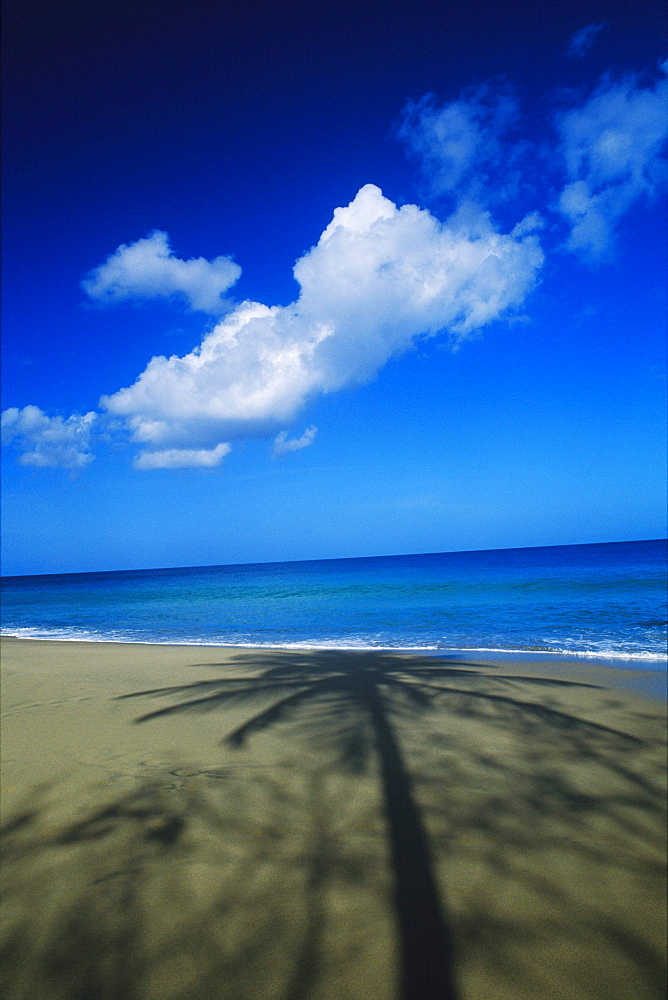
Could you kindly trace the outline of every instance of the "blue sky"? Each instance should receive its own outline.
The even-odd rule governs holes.
[[[434,0],[413,3],[229,4],[151,2],[98,5],[7,0],[5,18],[3,345],[3,574],[39,573],[354,556],[652,538],[665,535],[666,106],[668,71],[663,3],[480,4],[455,11]]]

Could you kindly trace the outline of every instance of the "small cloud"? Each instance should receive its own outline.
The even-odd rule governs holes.
[[[515,194],[521,184],[520,168],[526,157],[530,145],[518,139],[516,133],[520,120],[519,106],[511,87],[505,81],[494,81],[463,90],[456,99],[439,103],[433,94],[427,94],[417,101],[409,101],[404,109],[397,132],[398,138],[404,142],[409,156],[417,160],[433,194],[472,198],[487,203],[504,201]]]
[[[280,432],[273,443],[272,452],[272,457],[276,458],[291,452],[299,450],[309,446],[314,440],[318,431],[315,426],[311,426],[298,438],[287,439],[287,431]]]
[[[14,407],[4,411],[1,418],[3,446],[12,442],[22,453],[18,461],[21,465],[37,467],[56,467],[73,470],[80,470],[92,462],[95,456],[89,451],[91,431],[97,415],[92,411],[84,415],[74,414],[65,419],[61,416],[49,417],[39,407],[30,405],[21,409]]]
[[[210,468],[218,466],[222,460],[231,451],[231,446],[226,443],[222,443],[211,449],[171,449],[149,452],[142,452],[133,460],[133,468],[140,470],[169,469],[200,468]]]
[[[177,297],[184,298],[191,309],[219,317],[229,310],[229,304],[221,297],[238,280],[242,269],[227,256],[220,256],[210,261],[202,257],[184,260],[175,257],[169,245],[167,233],[156,230],[147,237],[130,244],[123,244],[81,282],[81,287],[91,299],[104,304],[114,304],[126,301]]]
[[[581,106],[559,113],[556,122],[560,140],[559,152],[565,166],[568,181],[559,194],[556,208],[572,227],[565,246],[590,264],[603,260],[612,253],[617,223],[642,197],[650,201],[665,183],[667,174],[663,153],[668,133],[668,80],[662,78],[652,86],[641,87],[635,77],[630,76],[618,82],[606,78],[590,98]]]
[[[525,216],[521,221],[517,223],[511,231],[511,237],[520,238],[528,234],[544,228],[546,222],[539,212],[533,211]]]
[[[573,34],[570,39],[567,51],[567,55],[571,58],[578,60],[582,59],[590,50],[601,31],[607,26],[605,21],[597,24],[593,23],[584,27]]]

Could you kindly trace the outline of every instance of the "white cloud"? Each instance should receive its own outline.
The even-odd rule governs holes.
[[[107,411],[128,421],[135,441],[160,449],[211,448],[222,439],[270,435],[294,418],[310,397],[371,379],[391,357],[409,350],[418,336],[446,332],[456,341],[475,335],[483,326],[519,308],[532,288],[544,257],[534,234],[522,230],[508,236],[497,231],[486,213],[464,206],[445,224],[413,204],[399,208],[372,185],[364,186],[347,208],[339,208],[317,244],[296,263],[293,273],[301,287],[300,297],[288,307],[272,307],[245,301],[207,333],[199,347],[183,357],[154,357],[135,383],[100,401]]]
[[[133,462],[136,469],[217,467],[230,450],[230,441],[252,437],[273,438],[274,457],[311,445],[316,427],[292,439],[284,429],[314,396],[371,380],[389,359],[410,350],[420,338],[444,335],[454,347],[496,320],[515,321],[541,270],[544,255],[537,234],[547,223],[534,202],[541,189],[545,208],[569,227],[566,247],[591,263],[610,253],[619,220],[639,200],[652,198],[667,178],[662,152],[668,130],[668,79],[647,86],[630,76],[616,83],[608,78],[579,106],[564,107],[554,118],[555,134],[541,143],[519,139],[520,113],[514,94],[506,84],[490,83],[462,91],[457,99],[441,103],[431,94],[407,105],[397,132],[413,157],[418,158],[434,193],[449,197],[455,210],[445,223],[412,203],[398,207],[371,183],[361,188],[349,205],[337,208],[319,240],[293,267],[301,293],[291,305],[270,307],[250,300],[234,306],[222,298],[242,272],[229,257],[178,259],[171,251],[167,234],[156,230],[146,238],[121,246],[81,283],[89,298],[104,303],[177,297],[193,309],[219,318],[198,347],[184,356],[155,356],[132,384],[100,399],[106,414],[98,423],[111,437],[128,431],[142,449]],[[3,413],[3,439],[21,449],[23,465],[81,468],[91,461],[90,438],[96,414],[49,417],[35,405]],[[592,23],[571,38],[572,55],[581,57],[605,25]],[[509,206],[531,199],[502,230],[482,206]],[[668,59],[658,68],[668,76]],[[556,227],[546,227],[547,241]]]
[[[577,31],[570,38],[567,54],[572,58],[579,60],[583,58],[590,50],[599,34],[606,26],[605,22],[589,24]]]
[[[39,407],[30,405],[20,409],[14,407],[3,411],[1,420],[3,445],[12,442],[23,452],[18,462],[23,465],[38,467],[59,467],[72,470],[81,469],[93,461],[94,455],[89,451],[91,431],[97,415],[92,411],[84,415],[74,414],[65,419],[61,416],[49,417]]]
[[[285,430],[281,431],[275,439],[272,448],[272,457],[277,458],[294,451],[303,449],[313,443],[317,433],[317,428],[312,425],[298,438],[288,438]]]
[[[520,182],[519,165],[526,152],[526,144],[514,137],[514,142],[507,141],[519,124],[519,108],[515,97],[507,85],[497,82],[463,90],[457,99],[439,105],[433,94],[427,94],[418,101],[409,101],[404,109],[397,135],[405,142],[409,155],[418,160],[433,193],[482,198],[487,202],[503,200],[516,190]]]
[[[140,470],[190,468],[210,468],[218,466],[222,460],[232,450],[228,443],[221,443],[211,449],[171,449],[141,452],[133,461],[133,468]]]
[[[511,236],[518,238],[530,233],[544,228],[545,221],[539,212],[535,211],[528,214],[515,225],[511,231]]]
[[[498,208],[529,197],[535,207],[538,196],[570,226],[565,246],[590,264],[602,260],[612,252],[618,222],[642,198],[650,200],[666,178],[666,166],[662,154],[668,128],[668,80],[643,86],[635,76],[616,82],[606,76],[596,91],[579,105],[565,108],[553,119],[557,133],[539,143],[519,138],[520,109],[508,85],[491,83],[462,91],[457,99],[440,104],[432,94],[406,106],[398,133],[412,156],[418,159],[435,195],[448,195],[460,206],[465,199]],[[572,52],[582,56],[606,24],[591,24],[572,37]],[[668,60],[658,66],[663,75],[668,73]],[[556,200],[548,191],[558,189]],[[520,236],[517,227],[511,235]]]
[[[557,208],[572,228],[565,246],[590,263],[606,258],[613,248],[616,224],[640,198],[651,199],[666,179],[666,166],[662,154],[668,133],[668,80],[662,79],[653,86],[641,87],[635,77],[628,77],[620,82],[604,81],[585,104],[559,114],[556,124],[560,138],[560,149],[568,179],[559,196]]]
[[[227,311],[230,305],[221,296],[238,280],[242,269],[227,256],[219,256],[209,262],[203,257],[184,260],[175,257],[169,245],[167,233],[156,230],[147,237],[130,244],[123,244],[80,284],[90,299],[106,304],[114,304],[129,300],[180,297],[186,300],[191,309],[217,316]]]

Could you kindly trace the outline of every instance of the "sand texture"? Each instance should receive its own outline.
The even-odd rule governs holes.
[[[526,1000],[658,1000],[665,995],[666,879],[666,713],[663,701],[642,696],[657,687],[657,674],[608,670],[582,661],[526,664],[335,652],[240,651],[206,647],[2,640],[2,886],[0,987],[6,1000]],[[123,695],[156,688],[171,691],[128,698]]]

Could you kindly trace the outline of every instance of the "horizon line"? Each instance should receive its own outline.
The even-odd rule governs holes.
[[[610,540],[602,542],[561,543],[551,545],[513,546],[478,549],[465,549],[358,556],[346,556],[304,559],[290,559],[243,563],[239,562],[192,565],[141,567],[105,570],[62,571],[49,573],[5,574],[0,575],[0,582],[19,579],[70,576],[89,576],[105,574],[133,574],[176,571],[199,570],[288,565],[311,563],[363,561],[427,556],[454,555],[490,552],[505,552],[559,548],[590,547],[595,546],[668,542],[668,538],[660,538]]]

